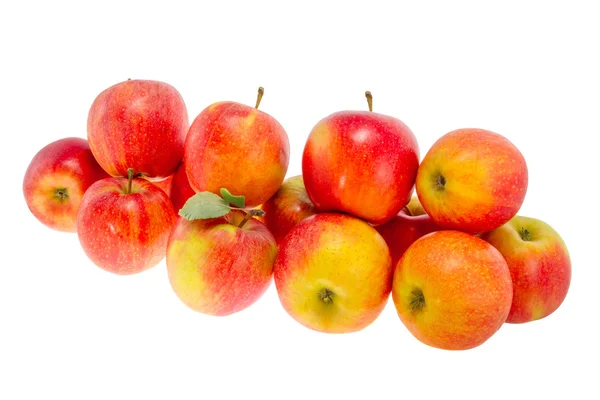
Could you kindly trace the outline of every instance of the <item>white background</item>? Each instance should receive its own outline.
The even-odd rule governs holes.
[[[406,4],[369,2],[188,2],[49,2],[13,1],[0,5],[0,128],[3,140],[0,150],[4,184],[0,276],[0,399],[235,399],[500,398],[598,398],[598,283],[600,279],[598,256],[598,136],[600,132],[600,23],[592,2],[569,1],[558,7],[552,2],[462,2]],[[191,119],[212,102],[231,99],[253,105],[259,84],[267,90],[260,109],[276,117],[288,131],[292,149],[288,177],[300,173],[302,147],[311,128],[319,119],[337,110],[366,108],[365,89],[374,93],[374,110],[400,118],[414,131],[421,147],[421,157],[439,136],[458,127],[481,127],[501,133],[519,147],[528,162],[530,183],[521,214],[547,220],[564,238],[572,255],[573,273],[572,287],[562,307],[547,319],[523,325],[506,325],[483,346],[469,351],[451,352],[429,348],[412,337],[397,317],[391,301],[379,319],[360,333],[330,336],[305,329],[288,316],[278,302],[274,286],[251,308],[228,318],[207,317],[187,309],[170,289],[164,263],[138,276],[120,277],[101,271],[86,258],[75,235],[54,232],[37,222],[27,209],[21,190],[22,178],[32,156],[47,143],[66,136],[85,136],[88,107],[100,91],[127,78],[159,79],[175,86],[185,99]]]

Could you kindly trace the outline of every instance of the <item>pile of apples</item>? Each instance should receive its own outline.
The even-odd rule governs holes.
[[[165,257],[171,287],[185,305],[202,313],[221,316],[239,312],[259,300],[273,278],[282,306],[298,323],[320,332],[341,333],[361,330],[377,319],[391,294],[400,319],[419,341],[443,349],[469,349],[484,343],[506,322],[521,323],[546,317],[561,305],[569,288],[572,267],[567,249],[559,234],[543,221],[516,215],[524,200],[528,183],[527,165],[520,151],[502,135],[481,129],[458,129],[442,136],[419,163],[419,148],[413,132],[397,118],[372,112],[372,95],[366,91],[369,111],[339,111],[319,121],[310,133],[303,152],[302,175],[285,180],[291,151],[287,134],[277,120],[258,109],[264,91],[260,87],[255,107],[233,102],[219,102],[206,107],[189,126],[187,110],[179,91],[164,82],[128,79],[99,93],[88,113],[87,139],[67,138],[49,144],[36,154],[24,175],[23,190],[30,211],[44,224],[59,231],[76,232],[86,254],[99,268],[121,275],[140,273],[158,264]]]

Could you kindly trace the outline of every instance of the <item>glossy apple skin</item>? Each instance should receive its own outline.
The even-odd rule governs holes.
[[[274,268],[274,280],[281,303],[288,314],[301,324],[313,330],[329,333],[347,333],[361,330],[373,322],[382,311],[388,299],[391,288],[393,271],[389,251],[383,239],[372,226],[361,220],[348,215],[332,213],[322,213],[307,218],[291,230],[280,245]]]
[[[407,126],[399,120],[392,117],[371,112],[345,111],[332,114],[318,122],[311,132],[304,149],[302,164],[302,173],[309,198],[319,211],[341,211],[361,218],[375,225],[385,223],[398,213],[409,201],[412,194],[419,161],[419,151],[416,138]]]
[[[505,321],[509,312],[512,298],[512,284],[509,269],[501,253],[488,243],[479,238],[463,232],[455,231],[437,231],[424,236],[413,243],[404,254],[396,268],[394,275],[392,295],[398,314],[403,323],[416,338],[427,345],[448,350],[460,350],[469,349],[481,345],[497,331]],[[423,296],[424,306],[417,308],[419,292]]]
[[[413,196],[409,204],[402,209],[398,214],[389,221],[384,224],[375,227],[384,239],[389,247],[392,258],[392,265],[396,266],[406,249],[419,238],[429,233],[440,230],[440,229],[423,210],[417,197]]]
[[[468,128],[453,131],[440,138],[427,153],[420,165],[416,182],[416,191],[423,207],[437,225],[446,229],[454,229],[472,233],[479,233],[492,230],[504,224],[516,214],[522,205],[526,193],[528,181],[528,172],[525,159],[516,147],[502,135],[485,130]],[[445,183],[443,187],[437,184],[442,176]]]
[[[45,225],[57,231],[70,232],[76,232],[76,219],[83,194],[95,181],[109,177],[98,164],[91,153],[87,140],[80,138],[71,137],[58,140],[47,145],[34,156],[27,169],[23,181],[23,193],[28,207],[34,216]]]
[[[554,312],[563,302],[569,289],[571,278],[571,261],[566,245],[558,233],[549,225],[542,221],[532,218],[516,216],[503,226],[481,236],[499,250],[507,262],[511,274],[513,285],[513,297],[511,309],[507,319],[508,323],[523,323],[543,318]],[[522,238],[520,232],[528,232],[529,237]]]
[[[265,224],[269,229],[279,244],[291,229],[306,218],[313,215],[317,212],[307,195],[301,175],[286,179],[276,193],[268,201],[263,204],[262,209],[266,212],[263,218]]]
[[[156,181],[152,182],[153,184],[162,190],[166,195],[170,197],[171,192],[171,188],[174,174],[173,174],[168,177],[167,178],[160,181]]]
[[[196,193],[190,185],[188,180],[184,162],[178,168],[174,174],[171,184],[170,193],[170,197],[176,212],[180,210],[189,198],[195,195]]]
[[[270,198],[278,189],[283,181],[288,168],[290,147],[287,133],[275,118],[257,109],[234,102],[220,102],[209,106],[198,115],[190,128],[186,139],[184,160],[190,185],[196,192],[209,191],[218,194],[221,188],[227,188],[233,195],[245,195],[246,205],[250,207],[260,205]]]
[[[172,288],[181,301],[193,310],[210,315],[221,316],[229,315],[243,310],[258,300],[267,289],[271,280],[273,265],[277,251],[275,240],[266,227],[260,221],[250,218],[241,229],[238,226],[245,216],[241,211],[234,211],[221,218],[190,221],[180,216],[170,235],[167,253],[167,266],[169,278]]]
[[[183,99],[177,90],[170,85],[162,82],[146,80],[129,80],[115,85],[101,92],[94,101],[89,111],[87,125],[88,139],[92,152],[103,169],[113,176],[127,176],[127,168],[133,168],[136,174],[140,174],[151,181],[164,179],[173,173],[183,158],[184,141],[189,125],[188,115]]]
[[[126,195],[125,190],[128,182],[126,178],[109,178],[98,181],[90,187],[83,197],[77,220],[77,231],[80,242],[86,254],[99,267],[107,271],[122,275],[139,273],[156,265],[165,257],[167,243],[170,231],[177,219],[170,200],[164,192],[146,179],[134,179],[132,183],[132,192]]]

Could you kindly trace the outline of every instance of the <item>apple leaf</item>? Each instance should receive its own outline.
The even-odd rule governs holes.
[[[187,200],[186,202],[179,212],[179,215],[189,220],[204,219],[217,218],[225,215],[232,209],[225,200],[212,192],[199,192]]]
[[[232,204],[239,208],[245,208],[245,196],[237,196],[232,194],[225,188],[221,188],[220,191],[222,197],[225,201],[228,204]]]

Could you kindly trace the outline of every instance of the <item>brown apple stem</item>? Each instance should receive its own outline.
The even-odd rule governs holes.
[[[371,113],[373,110],[373,100],[372,95],[370,91],[366,91],[365,94],[365,96],[367,99],[369,110]]]
[[[127,172],[128,174],[128,184],[126,192],[126,194],[131,194],[133,175],[134,177],[134,169],[132,168],[128,168]]]
[[[252,209],[248,211],[246,211],[246,214],[244,218],[238,226],[240,228],[242,228],[250,218],[257,216],[261,217],[265,215],[265,211],[258,209]]]
[[[258,92],[257,97],[255,108],[258,109],[259,106],[261,101],[264,94],[264,89],[262,86],[258,88]]]

